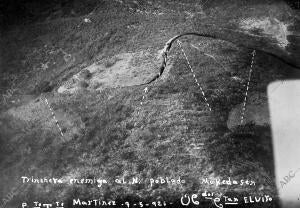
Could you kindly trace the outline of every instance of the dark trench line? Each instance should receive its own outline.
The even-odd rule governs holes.
[[[147,85],[157,80],[163,73],[166,67],[168,58],[168,54],[171,48],[173,43],[180,38],[184,36],[188,36],[192,35],[201,37],[205,37],[212,38],[214,39],[227,41],[239,47],[243,47],[248,49],[251,50],[255,50],[269,55],[278,59],[284,63],[290,66],[299,70],[300,70],[300,66],[297,66],[297,65],[286,60],[284,58],[269,52],[263,50],[258,48],[248,47],[247,47],[243,45],[232,42],[224,38],[218,37],[214,35],[206,33],[188,32],[189,33],[185,33],[178,35],[175,36],[169,40],[167,42],[164,47],[162,51],[161,58],[162,59],[161,62],[159,69],[159,73],[154,76],[151,80],[145,83],[137,85],[135,86],[140,86]]]

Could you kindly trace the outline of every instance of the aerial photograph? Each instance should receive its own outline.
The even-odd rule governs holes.
[[[156,208],[300,208],[300,0],[0,0],[0,208]]]

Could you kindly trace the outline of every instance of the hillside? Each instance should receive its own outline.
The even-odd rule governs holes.
[[[270,203],[256,203],[239,207],[278,207],[276,191],[271,137],[266,88],[270,82],[299,76],[299,13],[285,1],[200,1],[166,1],[101,0],[85,2],[75,1],[70,5],[39,7],[38,16],[26,16],[26,23],[19,22],[3,27],[1,38],[0,87],[2,96],[0,114],[0,161],[1,181],[0,198],[5,198],[9,192],[14,194],[7,203],[2,203],[3,207],[19,207],[24,201],[65,202],[65,207],[72,207],[72,199],[98,199],[137,202],[166,201],[170,207],[177,207],[183,194],[201,194],[204,190],[233,197],[270,195],[274,200]],[[22,184],[21,176],[37,178],[60,178],[65,181],[75,178],[100,178],[111,182],[118,178],[128,180],[137,177],[143,180],[138,184],[104,184],[100,187],[89,184]],[[166,42],[175,35],[191,31],[213,34],[218,38],[187,36],[174,43],[168,57],[167,67],[161,77],[149,85],[143,85],[159,72],[161,52]],[[216,186],[202,183],[204,178],[217,178],[226,179],[255,181],[255,186],[224,185]],[[183,184],[148,184],[159,177],[185,180]],[[202,200],[201,207],[215,207],[210,200]]]

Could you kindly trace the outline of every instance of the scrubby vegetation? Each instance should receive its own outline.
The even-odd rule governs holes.
[[[149,186],[149,181],[133,185],[116,184],[99,187],[87,184],[81,185],[31,185],[12,199],[6,207],[15,207],[25,200],[66,201],[69,208],[72,198],[90,199],[97,198],[125,201],[141,200],[146,201],[157,200],[178,203],[184,193],[199,193],[205,190],[217,191],[234,195],[253,194],[268,194],[276,197],[270,126],[261,126],[251,122],[229,129],[227,123],[230,112],[244,101],[245,88],[252,52],[244,47],[235,45],[230,42],[205,38],[187,38],[182,40],[182,44],[198,80],[205,92],[213,111],[208,111],[203,95],[196,84],[179,47],[175,44],[170,53],[167,69],[162,78],[148,86],[148,92],[143,91],[146,86],[128,86],[106,87],[100,83],[94,88],[89,88],[87,81],[93,78],[93,73],[84,69],[88,66],[103,61],[107,71],[120,60],[115,55],[127,52],[150,52],[144,64],[156,61],[155,56],[169,38],[179,33],[193,30],[202,31],[204,26],[212,21],[215,27],[225,24],[223,21],[217,22],[213,14],[223,13],[222,4],[213,8],[215,2],[206,8],[202,6],[201,1],[190,3],[190,1],[120,1],[87,1],[86,5],[75,0],[74,12],[57,9],[57,14],[46,9],[38,21],[33,18],[27,24],[9,28],[3,35],[1,44],[8,52],[1,54],[1,92],[5,93],[12,87],[17,89],[1,104],[0,137],[1,197],[20,183],[20,176],[71,178],[101,178],[109,180],[137,177],[144,179],[163,177],[180,178],[187,182],[181,185],[159,185]],[[257,52],[249,95],[258,98],[265,96],[267,83],[286,76],[290,68],[280,61],[262,52]],[[201,179],[206,177],[225,178],[230,176],[239,179],[253,179],[257,184],[254,188],[224,187],[212,187],[201,183]],[[80,89],[70,94],[59,94],[56,89],[80,71],[83,78],[79,83]],[[47,97],[64,135],[62,137],[45,102]],[[196,44],[207,53],[215,55],[215,60],[192,48],[190,43]],[[157,73],[156,69],[148,73],[141,69],[136,76],[147,73],[152,75]],[[242,43],[248,36],[234,34]],[[89,18],[90,22],[85,22],[83,18]],[[236,27],[229,22],[227,26]],[[231,17],[235,14],[223,14]],[[199,18],[204,24],[199,25]]]

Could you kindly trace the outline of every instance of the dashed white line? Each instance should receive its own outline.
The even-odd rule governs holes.
[[[51,114],[55,122],[55,123],[59,130],[62,137],[64,136],[61,128],[57,119],[56,118],[53,110],[48,102],[47,98],[45,98],[45,101],[47,105],[51,112]]]
[[[250,83],[251,79],[251,77],[253,69],[254,60],[256,53],[256,52],[254,49],[252,53],[252,58],[250,67],[248,76],[248,80],[247,84],[246,89],[244,100],[241,116],[241,124],[243,124],[245,115],[247,100],[249,88]]]
[[[187,57],[184,50],[183,51],[183,47],[181,45],[181,41],[177,40],[177,44],[178,44],[186,60],[190,70],[192,72],[194,80],[195,80],[195,82],[201,91],[202,94],[206,104],[210,111],[212,111],[211,106],[210,108],[210,104],[209,104],[203,89],[199,83],[193,70]]]

